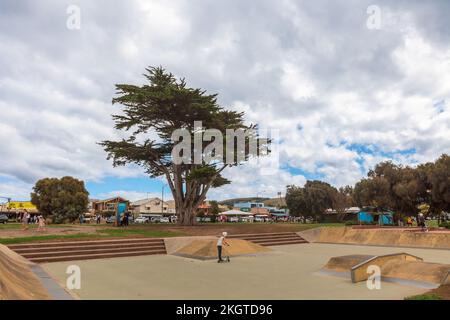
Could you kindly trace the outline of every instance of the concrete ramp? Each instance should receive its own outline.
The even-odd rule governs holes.
[[[47,300],[52,298],[44,287],[39,279],[32,270],[33,264],[9,249],[5,245],[0,245],[0,300]]]
[[[190,241],[187,245],[176,251],[172,254],[174,255],[202,260],[215,259],[217,258],[217,245],[216,247],[217,239],[211,240],[198,240]],[[255,255],[270,252],[271,249],[245,240],[237,239],[229,239],[225,240],[231,245],[229,246],[223,246],[223,256],[232,256]]]
[[[332,257],[324,267],[324,269],[337,271],[338,272],[347,272],[351,271],[352,267],[369,260],[376,256],[370,255],[346,255],[348,256],[344,256]]]
[[[426,232],[395,229],[371,229],[347,227],[323,227],[299,232],[299,235],[311,242],[320,243],[352,244],[363,245],[393,246],[404,247],[431,248],[442,249],[450,249],[450,232]]]
[[[406,253],[393,254],[377,256],[361,255],[351,255],[331,258],[322,270],[327,273],[336,275],[341,274],[348,275],[354,283],[367,280],[372,273],[368,267],[375,266],[380,268],[382,280],[407,284],[430,288],[435,288],[442,284],[448,284],[450,281],[449,272],[450,274],[450,265],[446,264],[430,263],[425,262],[419,257]]]

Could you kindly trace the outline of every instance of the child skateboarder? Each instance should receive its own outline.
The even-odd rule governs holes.
[[[218,256],[218,263],[224,262],[224,260],[222,258],[222,249],[223,245],[229,246],[229,245],[226,241],[227,232],[223,232],[222,235],[223,236],[220,236],[217,242]]]

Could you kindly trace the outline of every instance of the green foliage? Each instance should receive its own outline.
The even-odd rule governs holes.
[[[445,221],[447,222],[441,222],[439,225],[439,227],[444,227],[442,228],[450,229],[450,221]]]
[[[286,200],[287,205],[292,215],[299,216],[314,216],[323,214],[325,210],[332,207],[337,191],[336,189],[327,183],[320,181],[307,181],[304,187],[299,187],[291,185],[287,187]]]
[[[338,213],[338,218],[345,208],[355,205],[361,207],[373,207],[377,210],[393,210],[398,218],[417,215],[419,212],[428,215],[434,214],[441,218],[442,211],[450,211],[450,156],[444,154],[433,163],[422,164],[415,168],[407,166],[397,165],[389,161],[377,164],[374,169],[369,171],[368,176],[357,182],[354,188],[347,186],[338,190],[325,183],[316,181],[308,181],[304,187],[288,186],[287,190],[286,201],[291,213],[297,215],[313,215],[319,213],[328,208],[334,208]]]
[[[214,201],[210,201],[211,209],[211,214],[215,216],[219,214],[220,212],[219,206],[218,202],[213,200]]]
[[[205,149],[212,141],[202,141],[198,142],[201,146],[202,163],[195,163],[194,158],[195,151],[191,153],[191,163],[177,164],[173,162],[172,151],[178,141],[172,141],[172,133],[176,130],[183,129],[187,130],[191,138],[191,150],[197,150],[193,138],[201,131],[193,125],[195,121],[201,121],[203,128],[216,130],[225,138],[227,129],[256,129],[255,125],[245,125],[244,120],[244,113],[226,110],[218,105],[216,94],[209,95],[203,90],[188,87],[184,79],[177,80],[172,74],[167,72],[161,67],[152,67],[147,69],[145,76],[147,83],[141,86],[122,84],[116,84],[117,97],[113,99],[113,104],[120,104],[123,108],[121,113],[113,116],[116,129],[126,132],[128,138],[117,141],[104,141],[100,143],[108,155],[108,159],[113,159],[113,166],[122,166],[130,163],[142,166],[151,177],[164,176],[167,180],[175,201],[177,212],[180,216],[180,224],[192,224],[195,220],[193,214],[198,206],[205,200],[207,192],[211,188],[219,187],[230,182],[221,175],[222,171],[227,167],[241,164],[253,156],[260,156],[260,153],[252,154],[249,147],[251,139],[255,139],[261,145],[270,143],[265,139],[261,139],[254,133],[247,135],[244,140],[243,161],[235,157],[236,162],[226,163],[224,158],[206,162],[204,156],[209,155],[216,155],[216,149]],[[226,155],[228,145],[223,138],[223,154]],[[238,144],[233,144],[234,149]]]
[[[383,162],[375,166],[374,170],[369,171],[368,178],[362,180],[355,185],[354,199],[358,206],[362,207],[366,206],[370,206],[385,210],[391,209],[401,216],[406,215],[416,215],[418,212],[418,206],[428,200],[427,187],[427,181],[418,169],[396,165],[389,161]]]
[[[38,209],[44,217],[51,217],[54,223],[62,223],[68,221],[75,221],[79,216],[87,211],[88,199],[89,194],[85,188],[84,182],[71,177],[64,177],[60,179],[54,178],[46,178],[38,181],[33,189],[33,193],[31,193],[31,201]]]
[[[424,294],[418,295],[406,297],[404,300],[442,300],[442,296],[441,298],[439,295],[432,293],[426,293]]]
[[[446,211],[450,211],[450,155],[443,154],[434,164],[427,164],[424,169],[427,174],[428,183],[430,187],[431,191],[431,210],[434,212],[438,212],[442,210]]]
[[[424,214],[434,213],[439,215],[443,211],[450,210],[450,157],[444,154],[437,160],[433,163],[428,163],[420,165],[416,168],[405,166],[396,165],[391,162],[382,162],[369,172],[368,178],[362,180],[356,184],[353,196],[355,201],[358,206],[372,206],[384,209],[393,209],[400,217],[407,216],[416,215],[420,212]]]

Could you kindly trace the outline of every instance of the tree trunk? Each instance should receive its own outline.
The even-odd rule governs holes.
[[[177,209],[177,213],[179,217],[179,224],[183,226],[191,226],[195,225],[196,221],[196,219],[195,210],[188,208],[187,210],[186,207],[183,211],[183,209],[179,211]]]

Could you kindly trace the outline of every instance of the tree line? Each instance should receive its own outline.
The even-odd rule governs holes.
[[[291,214],[298,216],[321,216],[329,208],[335,209],[341,221],[345,216],[345,209],[352,206],[365,207],[372,207],[377,211],[392,210],[397,218],[416,215],[420,212],[437,216],[439,220],[442,213],[450,211],[450,155],[444,154],[435,161],[421,164],[415,167],[399,165],[389,161],[381,162],[368,172],[367,177],[360,180],[353,186],[348,186],[340,188],[336,188],[323,181],[307,181],[303,187],[291,185],[287,186],[286,202]]]

